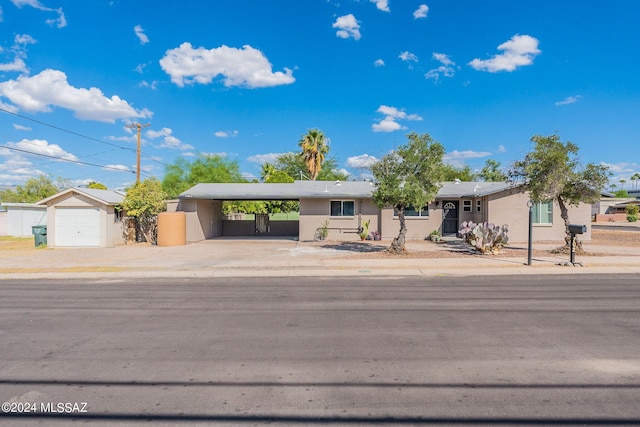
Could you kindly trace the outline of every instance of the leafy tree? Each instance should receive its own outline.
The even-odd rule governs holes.
[[[305,164],[311,180],[316,180],[322,168],[325,158],[329,151],[328,141],[323,132],[318,129],[311,129],[299,140],[299,145],[302,150],[301,156]]]
[[[442,161],[445,151],[441,144],[433,140],[429,134],[422,134],[410,133],[407,137],[409,141],[406,145],[400,146],[393,152],[384,156],[377,162],[372,165],[371,169],[377,186],[373,194],[374,202],[381,208],[392,205],[395,209],[400,223],[400,230],[398,235],[393,241],[388,251],[396,254],[406,252],[405,245],[406,228],[405,215],[405,210],[408,206],[421,207],[435,199],[443,178],[443,165]]]
[[[277,157],[274,163],[272,164],[275,170],[280,170],[297,180],[309,179],[307,169],[304,160],[299,154],[293,153],[284,153]],[[320,171],[316,180],[325,181],[333,181],[337,180],[346,181],[349,176],[338,171],[337,160],[331,157],[326,159],[325,157],[324,166]]]
[[[51,196],[59,192],[60,188],[51,181],[51,179],[45,176],[40,176],[37,178],[31,178],[26,181],[24,185],[20,185],[16,186],[15,190],[9,189],[0,191],[0,201],[10,203],[34,203]]]
[[[457,179],[464,182],[471,182],[476,180],[476,176],[468,165],[457,167],[446,163],[442,165],[443,169],[443,181],[454,181]]]
[[[266,162],[261,165],[261,169],[260,176],[263,182],[266,182],[267,179],[269,179],[270,175],[276,171],[277,169],[272,163]]]
[[[107,189],[107,188],[104,184],[94,181],[93,181],[88,184],[87,188],[94,189],[108,190]]]
[[[627,190],[622,189],[620,190],[615,191],[614,196],[617,198],[628,198],[629,196]]]
[[[609,174],[606,166],[589,163],[582,169],[578,159],[578,146],[570,142],[563,143],[558,134],[548,136],[535,135],[530,139],[535,145],[534,150],[526,154],[524,159],[514,163],[513,167],[509,172],[509,177],[513,182],[520,183],[522,187],[530,192],[531,199],[536,202],[540,202],[553,200],[558,203],[565,226],[565,249],[569,249],[570,242],[568,206],[577,206],[580,202],[593,203],[599,199],[602,191],[607,183]],[[578,249],[581,250],[581,245],[578,241]]]
[[[266,201],[266,207],[267,213],[283,213],[295,211],[299,211],[299,202],[295,201]],[[285,172],[279,170],[275,170],[267,177],[266,183],[293,183],[294,179]]]
[[[167,166],[165,171],[165,175],[162,182],[162,186],[169,198],[175,198],[181,193],[199,183],[220,183],[247,182],[241,175],[238,162],[234,160],[229,160],[219,155],[202,155],[192,162],[190,162],[182,157],[178,158],[175,163]]]
[[[156,244],[157,240],[157,215],[166,210],[166,203],[167,195],[160,182],[157,178],[148,178],[141,182],[138,182],[126,190],[126,195],[120,207],[126,211],[128,216],[136,219],[140,229],[148,243],[152,244]]]
[[[501,163],[495,160],[491,159],[487,159],[484,166],[478,176],[486,182],[507,182],[508,178],[507,174],[500,169]]]

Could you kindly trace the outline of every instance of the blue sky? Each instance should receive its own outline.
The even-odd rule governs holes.
[[[163,177],[164,167],[183,155],[189,160],[199,153],[219,153],[238,161],[247,178],[258,176],[261,163],[283,153],[298,150],[298,139],[310,128],[319,128],[330,138],[331,154],[354,180],[363,174],[365,166],[406,141],[407,132],[429,133],[446,148],[448,162],[480,169],[488,157],[507,167],[531,149],[530,136],[556,133],[580,146],[581,161],[609,164],[617,187],[640,169],[640,2],[633,0],[492,1],[462,0],[188,0],[183,2],[104,0],[0,0],[0,108],[8,112],[0,112],[0,185],[20,184],[39,173],[69,179],[77,186],[96,180],[119,190],[135,181],[135,134],[125,125],[135,122],[151,124],[142,131],[142,177]]]

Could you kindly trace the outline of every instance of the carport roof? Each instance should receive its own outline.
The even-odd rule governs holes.
[[[372,183],[364,181],[296,181],[292,183],[204,183],[198,184],[179,195],[180,199],[190,198],[199,199],[226,200],[298,200],[302,198],[338,198],[342,197],[371,198],[374,187]]]
[[[297,200],[307,198],[323,199],[342,198],[371,198],[376,185],[368,181],[296,181],[292,183],[204,183],[198,184],[179,195],[179,199],[239,200]],[[444,182],[438,194],[437,198],[448,198],[479,197],[499,192],[514,187],[510,184],[501,182]]]

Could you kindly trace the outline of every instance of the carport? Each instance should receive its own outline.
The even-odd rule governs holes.
[[[299,235],[299,220],[271,220],[269,214],[255,214],[255,219],[240,219],[230,218],[222,212],[222,204],[226,201],[300,201],[294,184],[266,183],[223,183],[221,184],[198,184],[180,195],[177,210],[186,212],[187,218],[187,241],[192,242],[222,236],[244,237],[249,236],[253,237],[266,236],[296,237]]]

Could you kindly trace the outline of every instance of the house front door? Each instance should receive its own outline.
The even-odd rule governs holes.
[[[443,218],[442,235],[457,235],[458,229],[458,215],[459,201],[448,201],[444,200],[443,203]]]

